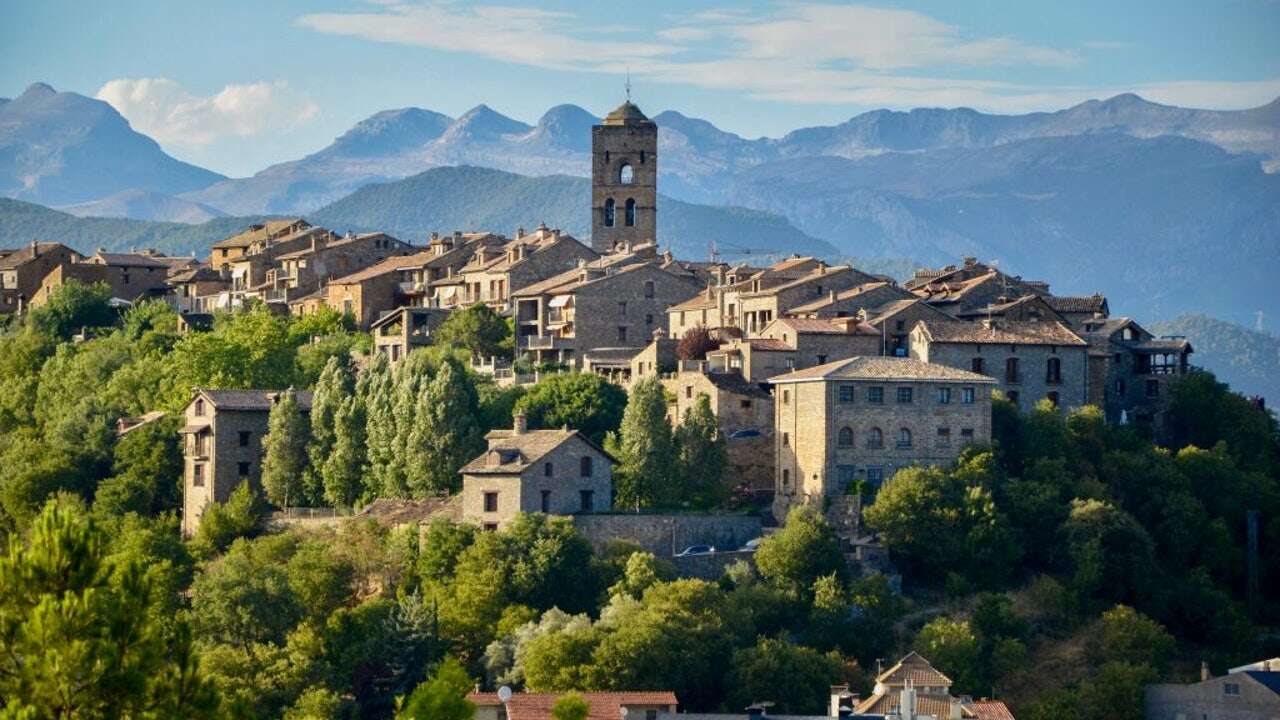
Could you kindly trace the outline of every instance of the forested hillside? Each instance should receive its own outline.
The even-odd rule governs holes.
[[[846,681],[865,694],[876,662],[916,648],[956,681],[954,692],[1003,697],[1021,720],[1139,720],[1144,683],[1197,678],[1201,658],[1215,671],[1277,653],[1275,629],[1280,618],[1280,457],[1276,421],[1205,374],[1192,375],[1175,389],[1171,442],[1159,448],[1132,427],[1108,427],[1091,407],[1066,415],[1045,404],[1026,415],[997,400],[992,447],[969,447],[953,468],[907,468],[888,482],[864,513],[901,571],[901,595],[884,576],[851,577],[831,526],[813,510],[796,510],[755,555],[714,582],[675,578],[668,564],[621,541],[596,553],[567,520],[529,515],[491,534],[441,520],[396,530],[359,518],[334,529],[263,531],[261,513],[290,501],[345,503],[434,496],[457,488],[456,468],[482,446],[482,432],[509,425],[513,406],[525,409],[534,428],[570,424],[604,438],[619,461],[616,492],[628,507],[679,509],[738,502],[703,485],[723,450],[699,413],[668,426],[661,386],[641,382],[627,399],[597,376],[560,375],[525,390],[500,390],[468,370],[458,357],[510,341],[505,322],[478,306],[440,330],[442,346],[419,351],[393,369],[376,359],[358,373],[348,359],[370,343],[335,313],[288,319],[260,310],[219,318],[208,333],[180,335],[167,307],[147,303],[118,316],[105,290],[71,283],[0,340],[0,530],[11,542],[0,562],[0,691],[17,717],[102,716],[212,718],[412,718],[481,682],[536,690],[673,688],[686,711],[735,710],[767,698],[778,712],[822,713],[829,684]],[[243,483],[227,503],[212,506],[189,542],[177,535],[182,455],[175,416],[116,438],[116,418],[182,407],[194,386],[315,389],[312,413],[304,422],[287,391],[271,414],[260,496]],[[1256,509],[1261,519],[1256,588],[1250,592],[1245,515]]]
[[[1173,321],[1153,323],[1150,329],[1158,335],[1179,335],[1187,337],[1195,351],[1191,359],[1194,364],[1208,368],[1235,388],[1244,393],[1261,395],[1274,404],[1280,401],[1280,338],[1273,334],[1262,332],[1237,324],[1219,320],[1203,315],[1183,315]]]

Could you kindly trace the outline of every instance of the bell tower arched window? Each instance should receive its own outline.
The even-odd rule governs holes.
[[[604,224],[608,227],[613,227],[615,224],[615,217],[616,213],[614,200],[611,198],[605,201],[604,208]]]
[[[618,179],[620,184],[629,185],[634,183],[634,172],[632,167],[629,163],[625,163],[620,166]]]
[[[625,207],[625,225],[631,227],[635,225],[636,215],[636,203],[634,199],[629,198],[626,202]]]

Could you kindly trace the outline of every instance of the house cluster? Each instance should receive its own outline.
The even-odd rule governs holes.
[[[679,711],[677,696],[669,691],[617,692],[589,692],[580,694],[589,707],[587,717],[591,720],[796,720],[828,720],[836,718],[854,720],[1015,720],[1003,701],[951,695],[952,681],[922,657],[912,652],[878,675],[871,694],[864,699],[845,685],[831,687],[827,711],[820,715],[771,714],[772,703],[765,697],[738,712],[705,714]],[[467,699],[475,705],[476,720],[552,720],[555,703],[562,695],[554,693],[515,692],[503,687],[497,692],[474,692]]]

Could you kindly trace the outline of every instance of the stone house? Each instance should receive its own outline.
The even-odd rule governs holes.
[[[202,265],[169,276],[167,283],[169,287],[167,298],[170,305],[180,314],[193,313],[206,314],[218,309],[217,302],[220,296],[230,288],[230,282],[227,276],[206,266]]]
[[[1234,720],[1274,720],[1280,716],[1280,658],[1274,658],[1231,669],[1225,676],[1210,677],[1207,666],[1202,668],[1200,682],[1185,684],[1152,684],[1144,689],[1145,720],[1200,720],[1204,718],[1220,718]]]
[[[705,395],[716,418],[720,434],[725,439],[729,465],[726,480],[737,486],[743,486],[754,493],[772,494],[774,484],[773,420],[774,412],[773,396],[768,386],[747,381],[738,373],[707,372],[704,363],[685,363],[681,366],[694,366],[665,376],[661,381],[668,395],[668,418],[674,427],[681,422],[686,412],[693,408],[699,397]]]
[[[721,344],[719,348],[708,352],[706,358],[709,370],[718,373],[736,373],[741,375],[749,382],[764,382],[770,377],[793,370],[795,352],[793,346],[779,339],[767,338],[731,339]]]
[[[129,302],[148,297],[163,297],[168,293],[167,265],[147,255],[139,254],[107,253],[101,250],[92,257],[79,262],[70,262],[57,265],[42,279],[39,288],[31,299],[31,307],[38,307],[48,301],[57,288],[70,281],[75,281],[85,284],[104,283],[109,286],[113,298]]]
[[[287,302],[295,297],[314,292],[334,278],[347,275],[375,264],[389,257],[412,255],[416,248],[384,233],[369,233],[338,238],[320,233],[311,234],[309,247],[278,255],[275,259],[276,266],[266,273],[268,287],[260,291],[262,299],[267,302]]]
[[[517,232],[517,238],[498,248],[485,247],[477,250],[470,261],[461,270],[463,296],[454,304],[469,305],[482,302],[500,312],[507,311],[512,293],[577,267],[580,261],[595,261],[600,255],[568,234],[542,226],[531,233]]]
[[[730,330],[740,336],[742,331],[741,298],[743,294],[759,292],[803,277],[820,266],[822,261],[809,257],[794,256],[763,269],[742,265],[730,267],[721,265],[711,269],[714,279],[707,287],[707,294],[672,307],[668,312],[668,331],[671,337],[678,338],[691,327],[701,325],[713,331]]]
[[[313,244],[337,241],[338,235],[323,227],[306,225],[291,233],[265,237],[253,237],[243,254],[222,262],[215,263],[215,267],[228,267],[232,284],[230,292],[234,305],[249,297],[267,301],[279,301],[289,299],[284,297],[268,297],[272,291],[280,291],[275,282],[279,272],[278,257],[311,248]]]
[[[589,708],[586,720],[656,720],[660,717],[676,716],[677,698],[672,691],[623,691],[619,692],[578,692]],[[552,710],[562,694],[524,691],[514,693],[505,703],[496,692],[477,692],[467,694],[467,699],[475,705],[474,720],[554,720]]]
[[[334,279],[323,287],[320,294],[324,305],[352,317],[360,329],[367,329],[381,316],[400,306],[410,304],[411,296],[405,293],[406,286],[411,292],[417,288],[417,282],[403,280],[422,270],[433,257],[429,251],[408,255],[400,255],[389,257],[359,271]]]
[[[260,224],[253,224],[241,232],[212,244],[209,263],[216,270],[229,270],[231,261],[264,249],[270,241],[289,236],[311,227],[309,223],[299,218],[277,220],[270,220]]]
[[[1070,327],[1077,330],[1087,321],[1107,318],[1111,315],[1106,297],[1097,292],[1093,295],[1076,297],[1068,296],[1047,296],[1045,299],[1052,309],[1059,313]]]
[[[881,337],[881,354],[892,356],[905,357],[910,355],[910,332],[920,321],[947,321],[951,318],[919,298],[892,301],[881,306],[867,311],[864,319]]]
[[[828,296],[831,291],[843,291],[872,281],[876,279],[849,266],[829,266],[819,261],[813,269],[799,277],[770,287],[761,286],[755,290],[757,281],[753,279],[750,291],[739,291],[735,309],[725,312],[730,317],[738,317],[736,324],[747,336],[753,336],[760,332],[774,320],[782,317],[795,307]]]
[[[1010,276],[971,257],[965,258],[962,266],[948,266],[940,270],[918,270],[915,276],[904,283],[904,287],[925,299],[928,303],[954,317],[1030,294],[1049,295],[1049,285],[1042,281],[1025,280],[1018,276]]]
[[[965,696],[955,697],[949,692],[953,681],[916,652],[912,652],[878,675],[871,695],[864,699],[845,693],[855,717],[892,717],[904,720],[958,720],[972,718],[979,720],[1013,720],[1013,716],[1003,701],[984,699],[975,700]],[[831,715],[838,714],[833,706]]]
[[[1081,336],[1089,343],[1089,402],[1102,408],[1109,422],[1131,421],[1149,426],[1158,433],[1163,432],[1165,416],[1172,394],[1172,385],[1192,370],[1188,359],[1194,349],[1184,337],[1157,338],[1128,317],[1086,320],[1081,327]]]
[[[927,321],[919,322],[911,332],[910,356],[925,362],[967,370],[994,378],[998,387],[1008,399],[1025,412],[1042,399],[1048,399],[1067,410],[1087,404],[1089,373],[1086,342],[1059,321],[985,321],[981,322],[949,321],[939,322]]]
[[[888,280],[874,280],[840,291],[830,290],[827,295],[793,307],[787,312],[788,316],[817,318],[832,317],[857,317],[859,313],[883,306],[894,301],[918,298],[915,294]]]
[[[60,243],[48,242],[38,242],[33,240],[29,245],[16,249],[0,251],[0,314],[23,314],[40,289],[42,282],[48,274],[61,265],[74,263],[82,260],[82,255],[69,247]]]
[[[515,291],[511,298],[516,327],[516,355],[531,354],[537,362],[552,362],[580,368],[586,353],[605,348],[632,348],[626,363],[649,343],[655,331],[661,329],[667,308],[697,293],[697,286],[692,279],[667,272],[653,262],[635,262],[630,264],[602,266],[582,261],[577,268],[563,272]]]
[[[205,510],[210,502],[225,502],[240,483],[247,481],[255,488],[260,488],[262,453],[261,441],[268,428],[269,411],[279,397],[280,391],[197,389],[183,412],[184,424],[180,431],[184,437],[183,507],[182,532],[185,538],[194,535]],[[296,392],[297,402],[304,413],[309,413],[312,401],[311,392]]]
[[[612,457],[576,430],[528,430],[524,415],[516,414],[513,430],[492,430],[486,436],[489,449],[460,469],[463,481],[461,518],[490,530],[500,529],[521,513],[540,512],[557,515],[568,515],[606,511],[612,508]]]
[[[657,376],[676,371],[679,363],[676,353],[679,340],[667,337],[665,330],[659,328],[653,332],[653,340],[643,349],[634,355],[630,360],[629,380],[633,381],[652,376]]]
[[[432,333],[447,319],[450,309],[409,306],[403,306],[384,314],[370,325],[370,329],[374,342],[375,351],[385,354],[393,364],[408,355],[414,349],[432,344]]]
[[[772,321],[761,333],[761,337],[730,340],[706,355],[711,372],[740,373],[747,382],[763,382],[775,375],[859,355],[879,355],[882,337],[872,327],[856,318],[782,318]]]
[[[898,469],[916,464],[950,464],[966,444],[990,442],[992,379],[976,373],[915,359],[877,356],[850,358],[773,377],[775,416],[775,517],[784,517],[790,506],[845,495],[856,481],[876,488]]]

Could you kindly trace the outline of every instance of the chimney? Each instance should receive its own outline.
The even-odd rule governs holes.
[[[829,291],[829,302],[835,302],[837,298],[837,292],[833,289]]]
[[[1210,679],[1211,675],[1209,665],[1206,661],[1201,661],[1200,676],[1201,681],[1206,681]]]
[[[35,258],[39,257],[39,251],[38,242],[36,239],[32,239],[30,245],[32,257]]]
[[[523,411],[519,411],[514,414],[513,433],[515,435],[524,435],[527,431],[527,416]]]
[[[515,239],[520,239],[524,237],[525,233],[525,229],[521,226],[516,229]]]

